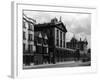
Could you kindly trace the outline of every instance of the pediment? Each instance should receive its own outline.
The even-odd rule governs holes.
[[[64,24],[62,23],[56,26],[58,27],[58,28],[65,32],[67,32],[67,30]]]

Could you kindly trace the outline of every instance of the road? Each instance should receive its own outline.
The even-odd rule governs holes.
[[[86,66],[90,66],[91,61],[90,63],[90,61],[88,62],[75,61],[71,61],[69,62],[62,62],[54,64],[45,64],[39,65],[29,66],[25,66],[22,68],[27,69],[35,69],[48,68],[54,68],[67,67],[73,67]]]

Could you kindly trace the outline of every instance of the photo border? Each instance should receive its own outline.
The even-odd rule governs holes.
[[[91,57],[92,58],[91,65],[92,63],[91,67],[73,67],[69,68],[69,67],[64,68],[66,67],[62,68],[54,68],[50,69],[52,68],[46,69],[32,69],[31,71],[29,70],[23,70],[22,65],[22,60],[23,60],[21,55],[24,53],[20,53],[23,51],[20,52],[19,50],[21,50],[22,46],[22,34],[20,34],[22,30],[22,21],[21,23],[22,19],[21,20],[22,16],[22,13],[20,11],[24,10],[22,9],[27,9],[28,6],[28,9],[32,9],[34,10],[33,6],[34,7],[38,9],[35,10],[37,10],[41,7],[42,7],[41,9],[43,8],[44,11],[48,6],[48,10],[50,7],[50,9],[54,9],[55,11],[55,9],[59,10],[59,7],[61,12],[62,10],[60,9],[64,9],[70,12],[70,8],[72,13],[73,12],[75,11],[75,10],[72,9],[76,9],[76,11],[77,12],[84,13],[82,12],[87,12],[91,14],[92,14],[91,29],[92,27],[91,32],[92,34],[92,32],[94,28],[93,26],[96,25],[96,8],[92,8],[80,7],[62,6],[50,5],[46,5],[32,4],[20,3],[16,2],[12,2],[12,8],[13,6],[12,11],[12,35],[13,33],[12,38],[12,52],[11,56],[12,60],[11,64],[12,62],[11,68],[12,66],[11,71],[11,73],[12,77],[16,78],[20,77],[18,78],[23,77],[36,77],[36,76],[38,77],[46,75],[59,75],[64,74],[64,75],[68,74],[77,73],[85,73],[94,72],[98,71],[96,69],[97,63],[96,56],[97,58],[96,54],[92,54]],[[92,39],[94,35],[93,36],[91,35],[91,41],[92,45],[91,46],[91,51],[92,49],[91,53],[95,53],[95,50],[93,46],[96,44],[94,43],[93,43]],[[48,72],[48,74],[45,74],[45,72]],[[66,70],[67,72],[64,71]],[[30,6],[32,7],[29,7]]]

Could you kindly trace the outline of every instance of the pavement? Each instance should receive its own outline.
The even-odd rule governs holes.
[[[69,61],[67,62],[61,62],[54,64],[49,64],[35,65],[27,66],[23,66],[23,69],[35,69],[48,68],[54,68],[67,67],[72,67],[85,66],[90,66],[91,62],[90,61],[86,62],[76,61]]]

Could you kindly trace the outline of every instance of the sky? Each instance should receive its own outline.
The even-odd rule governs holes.
[[[70,41],[73,36],[79,40],[80,40],[81,37],[82,40],[87,39],[88,43],[88,46],[86,47],[91,48],[91,14],[77,13],[66,13],[68,12],[64,13],[52,12],[36,11],[24,11],[24,14],[28,17],[35,19],[37,23],[46,23],[52,21],[50,20],[56,17],[59,21],[61,16],[62,23],[63,22],[66,27],[66,28],[68,31],[66,34],[66,42]]]

